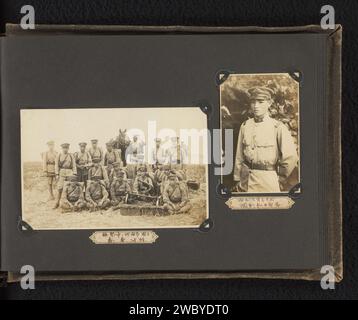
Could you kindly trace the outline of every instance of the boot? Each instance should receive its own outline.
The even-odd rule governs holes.
[[[58,194],[57,195],[55,204],[53,208],[53,209],[57,209],[59,207],[59,203],[61,198],[62,193],[62,189],[60,190],[58,190]]]
[[[50,195],[48,201],[54,200],[56,198],[54,197],[52,185],[49,185],[49,193]]]

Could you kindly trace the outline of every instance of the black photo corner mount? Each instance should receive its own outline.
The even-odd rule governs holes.
[[[222,199],[226,200],[230,198],[232,194],[229,188],[219,181],[219,183],[216,187],[216,192],[218,196]]]
[[[2,272],[1,270],[0,275],[0,288],[4,288],[7,287],[8,282],[7,281],[7,272]]]
[[[212,230],[214,226],[214,223],[212,219],[210,218],[209,218],[204,221],[203,222],[199,227],[197,230],[200,232],[205,233],[206,233]]]
[[[21,219],[23,218],[20,216],[19,215],[18,222],[17,226],[19,231],[22,232],[34,232],[34,229],[31,227],[32,226],[25,221]]]
[[[291,70],[293,71],[289,71],[288,73],[292,79],[293,79],[301,85],[303,81],[303,75],[301,71],[295,70]]]
[[[213,110],[212,105],[209,103],[210,102],[204,99],[202,99],[194,102],[194,106],[195,106],[199,107],[202,112],[207,115],[208,118],[210,118],[212,114]]]
[[[215,77],[215,82],[217,86],[219,86],[225,82],[231,74],[234,74],[235,72],[228,70],[224,69],[216,72]]]
[[[300,182],[295,185],[289,190],[288,195],[292,200],[296,200],[301,196],[302,192],[302,183]]]

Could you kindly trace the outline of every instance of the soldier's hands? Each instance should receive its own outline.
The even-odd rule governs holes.
[[[232,186],[232,191],[235,192],[239,192],[241,190],[240,185],[240,181],[236,181],[233,187]]]

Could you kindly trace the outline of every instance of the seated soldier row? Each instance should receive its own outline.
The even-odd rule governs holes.
[[[127,175],[126,168],[121,167],[121,163],[114,163],[109,176],[105,176],[97,174],[90,176],[86,187],[83,182],[78,182],[77,176],[73,175],[66,178],[67,182],[62,193],[60,205],[63,211],[78,211],[87,208],[93,211],[100,209],[108,209],[111,205],[115,208],[125,202],[150,201],[160,196],[164,208],[171,214],[188,212],[191,207],[188,197],[188,189],[184,182],[185,176],[183,172],[170,169],[170,166],[164,166],[158,165],[154,172],[147,173],[147,167],[143,165],[137,168],[134,181],[127,179]],[[98,170],[105,171],[102,167],[96,166]]]

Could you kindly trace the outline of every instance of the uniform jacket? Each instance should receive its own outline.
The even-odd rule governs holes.
[[[77,169],[81,169],[86,168],[83,166],[87,166],[88,167],[92,165],[92,159],[90,153],[86,151],[87,152],[81,153],[83,152],[76,152],[74,155],[75,160],[77,167]]]
[[[126,194],[131,192],[131,189],[129,183],[125,180],[119,181],[121,180],[116,179],[115,178],[111,184],[110,193],[113,201],[117,196],[122,196]]]
[[[82,183],[76,182],[70,182],[65,184],[61,197],[61,201],[68,201],[72,203],[74,203],[78,201],[79,200],[84,200],[83,187]]]
[[[252,118],[243,123],[240,129],[238,140],[234,171],[234,180],[244,184],[248,177],[249,167],[266,168],[266,170],[262,170],[262,175],[267,174],[263,171],[275,171],[281,179],[286,179],[297,165],[298,158],[295,144],[289,131],[285,125],[281,122],[271,118],[267,115],[262,122],[256,122]],[[256,170],[260,175],[260,170]]]
[[[77,169],[74,157],[72,154],[68,153],[66,155],[62,153],[60,153],[56,156],[55,165],[55,173],[60,175],[63,176],[68,176],[73,174],[77,174]]]
[[[118,150],[112,150],[111,152],[107,151],[106,152],[104,158],[104,165],[107,166],[113,164],[115,162],[122,162],[120,154]]]
[[[152,179],[150,177],[146,176],[141,177],[137,176],[134,181],[133,186],[133,192],[140,193],[145,191],[149,191],[154,188],[153,187]]]
[[[163,193],[163,199],[164,203],[172,202],[175,203],[184,202],[188,201],[188,192],[187,188],[185,184],[180,182],[178,182],[173,186],[168,183],[165,187]]]
[[[49,174],[55,174],[55,166],[56,158],[58,154],[55,150],[54,152],[47,151],[42,154],[43,166],[43,172]]]
[[[97,165],[99,166],[94,166],[89,169],[88,175],[88,179],[90,180],[94,177],[98,177],[99,179],[104,180],[107,184],[109,180],[107,170],[101,165]]]
[[[99,147],[98,147],[95,149],[94,149],[91,147],[88,151],[91,157],[93,162],[98,162],[102,164],[103,166],[104,162],[104,155],[102,149]],[[98,160],[100,161],[97,161]]]
[[[87,187],[85,195],[86,200],[91,203],[93,201],[99,201],[103,199],[104,200],[108,199],[108,193],[102,182],[98,183],[99,184],[89,183],[89,185]]]

